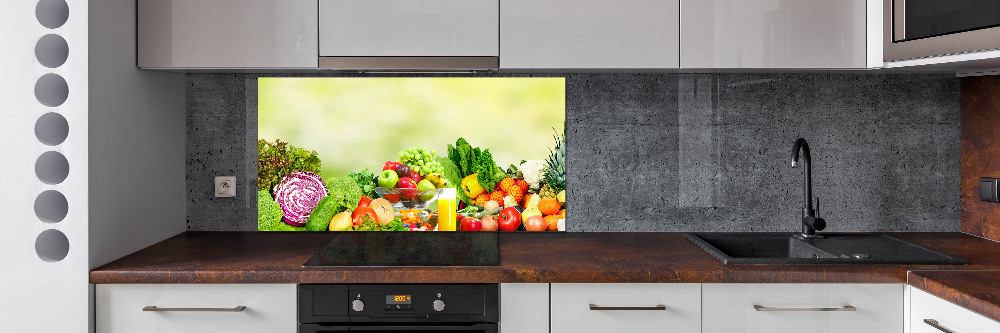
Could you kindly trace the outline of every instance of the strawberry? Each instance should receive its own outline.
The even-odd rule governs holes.
[[[477,197],[476,198],[474,204],[477,205],[481,206],[485,205],[486,202],[490,200],[490,195],[484,192]]]
[[[509,177],[505,177],[498,185],[502,191],[506,192],[510,192],[512,187],[516,186],[515,183],[514,179],[513,179]]]
[[[508,195],[512,196],[515,201],[519,203],[522,201],[524,194],[518,186],[513,186],[510,188],[510,192],[508,192]]]
[[[503,201],[503,197],[507,195],[504,191],[500,190],[499,191],[495,191],[491,193],[490,193],[489,197],[491,198],[489,199],[498,203],[502,203]]]
[[[520,188],[522,193],[527,193],[529,188],[529,184],[524,180],[523,179],[519,179],[515,181],[516,185],[516,186]]]

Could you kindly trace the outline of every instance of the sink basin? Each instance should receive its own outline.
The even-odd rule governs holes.
[[[928,265],[956,265],[967,264],[964,260],[943,254],[886,235],[874,234],[827,234],[819,238],[802,239],[792,233],[687,233],[687,238],[725,264],[905,264]]]

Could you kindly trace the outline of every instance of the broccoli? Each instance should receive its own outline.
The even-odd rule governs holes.
[[[348,177],[341,177],[331,179],[326,182],[329,194],[341,208],[334,211],[352,210],[356,208],[363,194],[362,190],[352,178]]]
[[[363,171],[355,173],[349,173],[348,177],[354,180],[362,190],[362,194],[370,198],[377,198],[377,193],[374,192],[374,188],[378,185],[374,182],[375,175],[366,168]]]
[[[289,231],[304,230],[304,227],[294,227],[282,221],[283,212],[279,204],[275,202],[269,192],[265,190],[258,190],[258,231]]]

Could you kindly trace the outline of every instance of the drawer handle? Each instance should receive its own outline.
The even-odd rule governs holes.
[[[243,312],[246,308],[246,306],[238,306],[231,308],[162,308],[155,306],[144,306],[142,311],[169,312]]]
[[[840,307],[771,307],[755,304],[753,308],[757,311],[776,311],[780,312],[803,311],[854,311],[858,310],[853,306],[851,305],[847,305]]]
[[[644,307],[616,307],[600,306],[593,304],[589,304],[590,310],[599,310],[603,311],[610,310],[612,311],[623,310],[666,310],[666,305],[659,305]]]
[[[954,333],[954,332],[941,326],[937,320],[931,319],[925,319],[922,321],[928,325],[941,331],[947,333]]]

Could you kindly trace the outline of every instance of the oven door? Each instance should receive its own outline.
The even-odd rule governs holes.
[[[365,325],[343,326],[327,326],[316,324],[300,324],[299,329],[299,333],[351,332],[384,333],[409,332],[440,332],[463,333],[498,333],[498,325],[494,323],[478,323],[480,324],[458,325]]]
[[[990,0],[883,0],[884,20],[884,61],[896,61],[989,50],[1000,49],[1000,1]]]

